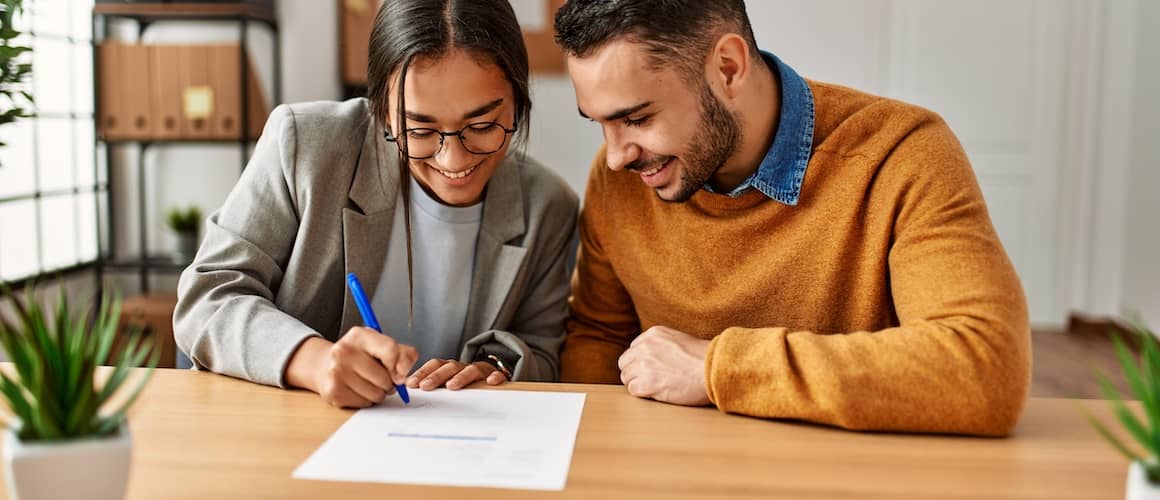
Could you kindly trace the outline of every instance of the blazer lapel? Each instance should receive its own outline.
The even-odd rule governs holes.
[[[506,300],[523,262],[527,248],[509,243],[525,233],[523,197],[520,175],[515,159],[509,156],[499,166],[488,183],[483,215],[476,250],[471,291],[463,334],[464,340],[492,328],[499,312]]]
[[[394,149],[387,146],[381,138],[381,130],[372,119],[369,124],[349,194],[353,207],[343,208],[343,233],[345,269],[347,273],[355,272],[368,295],[373,296],[382,272],[393,222],[399,182],[398,164]],[[344,301],[340,334],[345,334],[352,326],[364,324],[350,293],[344,287]],[[346,276],[342,279],[345,286]]]

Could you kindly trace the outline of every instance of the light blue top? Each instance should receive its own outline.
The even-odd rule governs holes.
[[[397,198],[393,221],[383,271],[372,301],[384,332],[399,342],[413,346],[419,351],[418,367],[432,358],[458,359],[471,288],[476,244],[482,219],[483,201],[467,207],[450,207],[433,198],[411,177],[412,254],[414,292],[413,329],[408,329],[408,291],[405,222],[401,196]]]

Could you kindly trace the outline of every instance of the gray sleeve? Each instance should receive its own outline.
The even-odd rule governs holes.
[[[512,380],[553,382],[559,379],[559,354],[564,338],[564,324],[568,314],[568,298],[570,294],[570,263],[574,262],[577,240],[574,236],[579,209],[573,194],[567,210],[554,219],[548,217],[542,222],[544,234],[553,236],[546,239],[544,253],[533,271],[530,286],[525,287],[520,304],[507,330],[490,330],[474,336],[465,343],[460,358],[461,363],[473,361],[480,351],[511,353],[507,355],[496,354],[503,360],[515,360]]]
[[[319,334],[275,306],[273,299],[282,279],[300,225],[294,192],[296,141],[294,118],[288,106],[280,106],[272,112],[245,171],[221,208],[207,218],[204,239],[192,264],[181,274],[178,285],[178,301],[174,317],[174,333],[177,344],[200,368],[268,385],[284,386],[283,373],[290,358],[303,341]]]

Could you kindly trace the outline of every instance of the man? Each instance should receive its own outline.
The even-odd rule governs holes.
[[[592,167],[580,225],[582,246],[573,283],[572,313],[561,361],[564,381],[623,384],[635,396],[684,405],[714,404],[723,411],[762,417],[801,419],[855,429],[1005,435],[1015,426],[1024,404],[1031,374],[1027,305],[1017,276],[996,235],[966,155],[948,126],[935,114],[916,106],[802,78],[772,54],[758,51],[742,0],[571,0],[556,13],[557,41],[565,52],[581,115],[601,125],[606,143]]]

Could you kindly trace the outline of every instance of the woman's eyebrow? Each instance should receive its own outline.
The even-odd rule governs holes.
[[[505,99],[499,98],[470,111],[463,115],[463,119],[475,118],[486,114],[492,111],[502,104]],[[423,123],[437,123],[438,120],[429,115],[417,112],[408,111],[406,114],[408,120]]]

